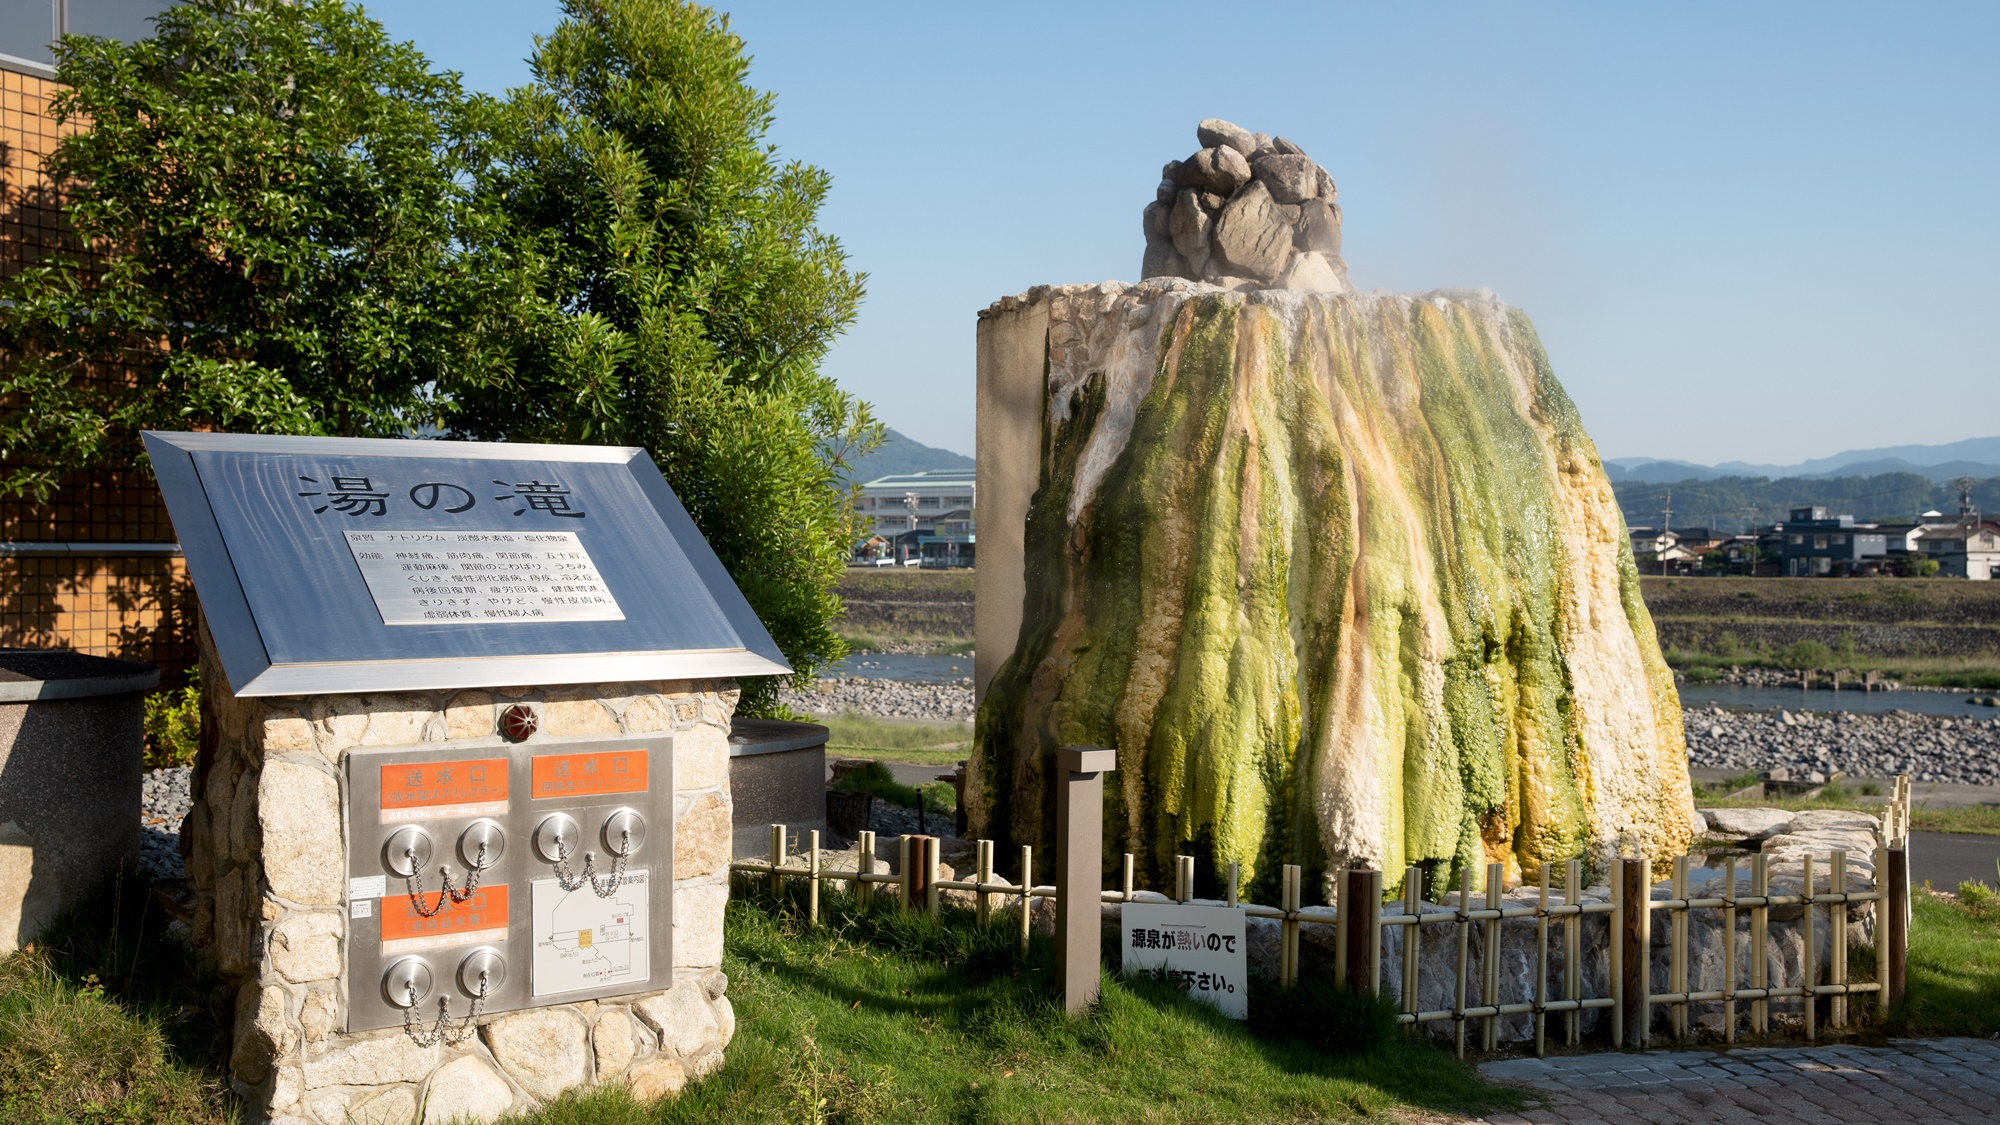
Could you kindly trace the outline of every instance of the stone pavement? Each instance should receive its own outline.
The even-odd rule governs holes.
[[[1816,1125],[1823,1122],[1915,1123],[1920,1122],[2000,1122],[2000,1040],[1958,1039],[1893,1040],[1885,1047],[1841,1044],[1805,1047],[1607,1053],[1491,1062],[1478,1067],[1486,1079],[1529,1089],[1531,1106],[1519,1114],[1503,1113],[1480,1119],[1492,1123],[1565,1123],[1569,1125],[1683,1125],[1753,1121],[1761,1125]]]

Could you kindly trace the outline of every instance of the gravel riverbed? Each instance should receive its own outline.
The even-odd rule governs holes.
[[[930,720],[940,722],[962,721],[973,716],[973,692],[971,679],[947,683],[924,683],[864,678],[824,678],[805,690],[785,689],[780,699],[794,710],[818,716],[837,716],[848,712],[882,717]]]
[[[1691,766],[1746,771],[1788,768],[1798,775],[1839,771],[1859,777],[1888,777],[1907,772],[1916,781],[1987,785],[2000,784],[2000,718],[1959,719],[1897,711],[1880,714],[1841,712],[1731,711],[1714,706],[1685,711],[1684,722]]]

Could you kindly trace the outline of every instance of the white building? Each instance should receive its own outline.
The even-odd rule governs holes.
[[[885,558],[898,562],[920,562],[928,566],[971,566],[976,539],[974,517],[976,494],[974,468],[926,471],[882,477],[862,485],[855,505],[864,525],[864,536],[854,552],[858,561]]]

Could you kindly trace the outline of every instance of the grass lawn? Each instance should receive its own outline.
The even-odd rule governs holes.
[[[1989,1036],[2000,1034],[2000,904],[1992,893],[1965,895],[1961,887],[1961,896],[1954,899],[1920,889],[1914,891],[1912,924],[1907,972],[1907,997],[1904,1006],[1893,1014],[1902,1034],[1919,1035]]]
[[[1410,1107],[1474,1112],[1518,1105],[1518,1095],[1486,1086],[1450,1055],[1389,1027],[1370,1049],[1350,1046],[1345,1052],[1288,1037],[1306,1027],[1344,1026],[1358,1040],[1379,1014],[1312,1020],[1253,990],[1251,1008],[1265,1019],[1246,1028],[1172,992],[1106,978],[1102,1005],[1081,1019],[1064,1018],[1046,992],[1050,949],[1040,941],[1024,965],[1005,927],[982,933],[965,917],[940,923],[905,911],[859,917],[842,895],[822,904],[831,923],[815,931],[739,897],[729,904],[726,963],[739,1028],[725,1068],[671,1102],[641,1108],[615,1089],[569,1099],[529,1119],[535,1125],[619,1125],[780,1121],[805,1123],[930,1122],[1277,1122],[1350,1120]]]
[[[837,717],[818,720],[829,728],[828,757],[854,757],[945,766],[953,765],[967,757],[971,749],[972,728],[966,724],[944,724],[894,721],[850,713]]]
[[[122,893],[44,937],[44,941],[0,960],[0,1120],[19,1125],[143,1123],[162,1125],[219,1125],[237,1120],[235,1101],[220,1076],[229,1033],[209,988],[188,955],[159,936],[165,921],[138,887],[124,887]],[[99,923],[93,930],[75,924],[85,918]],[[116,919],[115,928],[105,929],[101,922]]]

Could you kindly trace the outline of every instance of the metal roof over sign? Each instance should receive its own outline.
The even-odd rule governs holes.
[[[791,668],[644,450],[632,448],[147,432],[145,441],[232,691],[251,696],[783,674]]]

